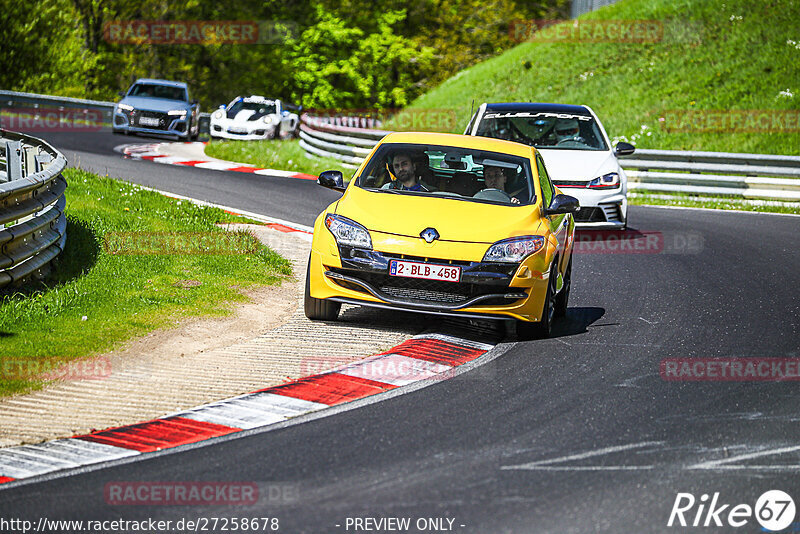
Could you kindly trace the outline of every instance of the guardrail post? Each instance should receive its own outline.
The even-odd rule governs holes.
[[[22,150],[20,141],[7,141],[5,149],[6,157],[6,181],[14,181],[22,178]]]

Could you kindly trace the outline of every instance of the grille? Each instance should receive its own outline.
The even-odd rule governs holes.
[[[407,300],[415,300],[456,304],[466,300],[465,296],[459,294],[419,289],[384,286],[379,289],[385,293],[391,296]]]
[[[158,129],[168,129],[170,121],[168,117],[165,113],[149,111],[141,111],[137,113],[136,119],[137,125],[145,128]],[[145,124],[141,124],[141,118],[156,119],[159,121],[159,125]]]
[[[457,304],[481,295],[504,293],[508,291],[508,284],[481,284],[459,283],[398,277],[391,276],[384,274],[359,272],[341,269],[332,269],[337,272],[358,278],[390,296],[405,300]],[[361,287],[345,281],[336,281],[344,287],[366,293],[368,292]],[[504,299],[500,299],[504,303],[509,302]]]
[[[595,207],[582,207],[575,215],[575,222],[605,222],[606,218],[603,210],[599,208]]]
[[[601,203],[600,206],[604,213],[606,219],[611,222],[620,222],[621,220],[619,205],[615,203]]]
[[[560,188],[562,187],[569,188],[586,188],[588,182],[584,181],[575,181],[562,180],[558,181],[554,181],[553,184]]]

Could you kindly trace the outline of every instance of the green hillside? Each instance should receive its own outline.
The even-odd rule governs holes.
[[[413,109],[455,109],[462,120],[452,131],[463,131],[472,103],[525,101],[588,104],[598,113],[612,139],[632,141],[642,148],[676,149],[789,154],[800,154],[800,0],[625,0],[581,17],[578,21],[656,20],[662,32],[650,42],[609,42],[567,41],[551,27],[549,40],[533,38],[498,56],[461,72],[410,104]],[[738,121],[732,129],[730,121]]]

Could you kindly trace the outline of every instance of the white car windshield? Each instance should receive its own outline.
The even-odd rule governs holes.
[[[469,148],[412,144],[386,143],[378,149],[356,179],[356,185],[364,189],[390,193],[450,198],[467,201],[514,205],[533,204],[535,197],[530,166],[527,158]]]
[[[487,111],[481,119],[477,132],[478,136],[502,139],[517,142],[544,149],[593,150],[609,150],[595,118],[590,115],[559,113],[540,111],[498,112]]]
[[[258,115],[275,114],[275,104],[270,104],[262,102],[250,102],[242,100],[239,100],[231,104],[227,111],[234,115],[243,110],[248,110],[253,111]]]

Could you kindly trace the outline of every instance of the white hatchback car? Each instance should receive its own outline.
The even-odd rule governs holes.
[[[627,224],[627,177],[617,158],[634,152],[635,146],[620,141],[614,150],[602,125],[593,111],[587,106],[533,103],[483,103],[472,118],[464,134],[503,139],[534,146],[541,154],[553,183],[569,194],[579,199],[581,209],[575,216],[576,225],[585,228],[625,228]]]
[[[299,128],[299,115],[289,110],[300,110],[296,107],[275,99],[268,99],[264,97],[254,95],[247,97],[237,97],[227,106],[221,106],[211,114],[209,132],[212,137],[243,140],[250,140],[273,139],[283,136],[296,135]]]

